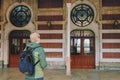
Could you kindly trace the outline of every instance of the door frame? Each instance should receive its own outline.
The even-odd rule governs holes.
[[[95,36],[95,69],[99,69],[100,63],[99,63],[101,58],[101,54],[100,49],[101,45],[100,44],[100,37],[98,25],[95,21],[94,23],[93,23],[89,26],[84,27],[86,28],[83,28],[79,27],[81,28],[76,28],[76,26],[72,25],[73,26],[70,31],[70,32],[76,29],[82,29],[80,30],[87,29],[88,29],[94,32]]]
[[[86,69],[94,69],[95,67],[95,35],[93,31],[86,29],[82,30],[78,29],[74,29],[76,30],[71,31],[70,36],[71,34],[70,39],[70,46],[72,50],[72,53],[70,50],[71,54],[70,52],[71,60],[71,68]],[[92,47],[90,44],[90,48],[92,48],[92,52],[93,50],[92,55],[84,55],[84,41],[85,39],[89,39],[92,40]],[[75,49],[74,51],[73,48],[75,46],[76,42],[78,45],[79,43],[75,41],[77,40],[75,39],[79,40],[80,38],[80,43],[79,47],[80,48],[80,52],[79,52]],[[84,31],[90,31],[89,35],[91,32],[91,36],[86,36],[84,35]],[[77,35],[79,36],[75,36],[75,34]],[[72,39],[72,43],[71,45],[71,41]],[[78,48],[77,46],[76,44],[76,48]],[[82,31],[82,35],[81,33]]]

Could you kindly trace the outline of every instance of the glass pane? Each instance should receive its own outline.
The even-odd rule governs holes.
[[[84,37],[94,37],[94,33],[93,32],[89,30],[85,30],[84,33]]]
[[[90,39],[84,39],[84,55],[93,55],[94,49],[93,50],[94,46],[94,41],[91,37]]]
[[[76,42],[77,49],[77,53],[80,53],[81,51],[80,47],[81,45],[81,39],[77,39],[77,44]]]
[[[15,30],[11,32],[9,37],[12,38],[29,38],[30,32],[31,31],[23,30]]]
[[[72,38],[71,38],[71,45],[70,50],[71,54],[76,54],[77,53],[76,42],[77,44],[76,39]]]
[[[26,46],[26,40],[28,39],[23,39],[23,45],[22,49],[24,49]]]
[[[25,49],[26,45],[26,43],[30,41],[29,39],[23,39],[23,41],[21,42],[23,42],[22,46],[22,50]]]
[[[94,53],[94,38],[90,38],[90,55],[93,55]]]
[[[18,39],[13,38],[12,41],[12,43],[11,54],[19,54],[20,50],[20,40]]]
[[[81,50],[80,48],[81,44],[81,39],[73,38],[71,40],[71,47],[70,48],[71,54],[80,54]]]
[[[88,39],[84,39],[84,55],[89,55],[90,51],[90,40]]]
[[[74,53],[73,46],[74,45],[73,42],[73,38],[71,38],[70,47],[70,53],[73,54]]]

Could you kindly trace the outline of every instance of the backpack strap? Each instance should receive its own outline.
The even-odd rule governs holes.
[[[31,49],[32,51],[41,46],[37,46],[37,47]]]
[[[38,64],[40,60],[38,60],[33,66],[37,65]]]

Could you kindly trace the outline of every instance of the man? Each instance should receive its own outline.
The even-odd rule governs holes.
[[[35,65],[35,70],[33,75],[25,75],[25,80],[44,80],[44,69],[47,65],[46,57],[45,54],[44,50],[40,45],[40,35],[37,33],[35,32],[30,34],[30,38],[31,42],[27,43],[27,47],[33,48],[37,47],[38,48],[34,49],[33,53],[34,63],[35,63],[39,60],[40,60],[38,64]]]

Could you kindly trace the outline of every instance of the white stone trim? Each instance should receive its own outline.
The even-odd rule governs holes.
[[[64,61],[64,58],[46,58],[47,61],[58,61],[59,62],[60,61]]]
[[[120,43],[120,39],[102,39],[102,43]]]
[[[119,29],[115,30],[111,30],[107,29],[108,30],[102,30],[102,33],[120,33],[120,30]]]
[[[45,52],[63,52],[63,49],[61,48],[44,48]]]
[[[109,6],[107,7],[102,7],[102,11],[101,9],[103,15],[104,14],[119,14],[120,13],[119,9],[120,11],[120,7],[118,6],[111,7]],[[101,0],[101,2],[102,2],[102,1]]]
[[[119,47],[117,50],[117,48],[115,49],[110,49],[104,48],[106,49],[102,49],[102,52],[120,52],[120,51]]]
[[[120,62],[120,59],[114,58],[105,58],[107,59],[103,58],[100,62]]]
[[[50,33],[48,34],[59,33],[64,33],[64,31],[62,30],[37,30],[37,32],[39,32],[41,34],[47,34]]]
[[[38,10],[38,16],[46,15],[50,16],[51,14],[53,17],[53,14],[58,15],[62,15],[63,13],[63,8],[43,8],[42,10],[42,8]]]

